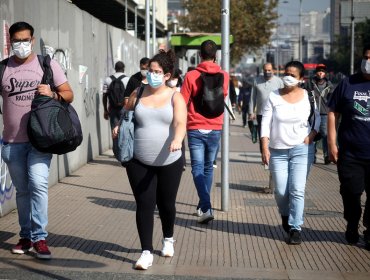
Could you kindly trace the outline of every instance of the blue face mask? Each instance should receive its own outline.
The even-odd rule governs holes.
[[[157,74],[153,72],[148,72],[146,76],[147,78],[147,80],[150,86],[154,88],[157,88],[164,84],[163,77],[165,76],[162,74]]]

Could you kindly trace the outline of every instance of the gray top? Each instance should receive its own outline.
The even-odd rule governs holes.
[[[165,106],[158,108],[150,108],[143,105],[140,100],[135,109],[135,117],[136,125],[135,123],[134,158],[147,165],[154,166],[164,166],[173,163],[181,157],[181,150],[170,152],[169,149],[171,143],[174,137],[173,116],[173,95],[169,102]]]
[[[273,76],[268,80],[267,80],[262,76],[258,76],[255,80],[252,89],[248,112],[249,114],[253,114],[262,115],[263,107],[264,104],[268,98],[271,92],[284,87],[284,85],[282,81],[279,77]]]

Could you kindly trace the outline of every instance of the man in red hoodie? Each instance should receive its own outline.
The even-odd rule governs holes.
[[[206,40],[201,45],[200,54],[201,62],[196,68],[185,75],[185,79],[181,89],[181,92],[188,106],[187,132],[191,161],[193,180],[198,193],[199,201],[197,208],[198,223],[207,223],[214,219],[210,198],[211,189],[213,177],[213,163],[218,149],[223,123],[223,114],[213,118],[208,118],[197,111],[194,105],[194,97],[202,92],[203,83],[201,77],[201,73],[215,74],[221,72],[224,76],[223,89],[225,98],[227,96],[229,83],[229,76],[219,65],[215,63],[217,48],[216,44],[211,40]]]

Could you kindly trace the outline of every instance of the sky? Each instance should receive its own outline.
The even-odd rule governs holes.
[[[298,22],[299,20],[300,0],[279,0],[278,12],[280,16],[280,21],[283,22]],[[329,6],[330,8],[330,0],[302,0],[302,12],[306,12],[313,11],[324,12]]]

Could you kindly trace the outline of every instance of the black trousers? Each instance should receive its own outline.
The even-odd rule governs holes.
[[[357,231],[362,212],[361,203],[361,196],[364,191],[366,192],[366,200],[363,220],[363,224],[369,231],[370,223],[370,184],[370,160],[362,160],[347,156],[339,155],[337,166],[340,183],[340,193],[342,197],[344,212],[344,217],[347,222],[347,228]]]
[[[163,238],[173,237],[176,212],[175,202],[183,170],[183,159],[180,157],[177,161],[169,165],[156,167],[146,165],[137,160],[133,159],[126,168],[128,177],[135,199],[137,207],[136,212],[136,222],[142,249],[145,250],[153,251],[153,240],[154,212],[157,205],[162,225]]]

